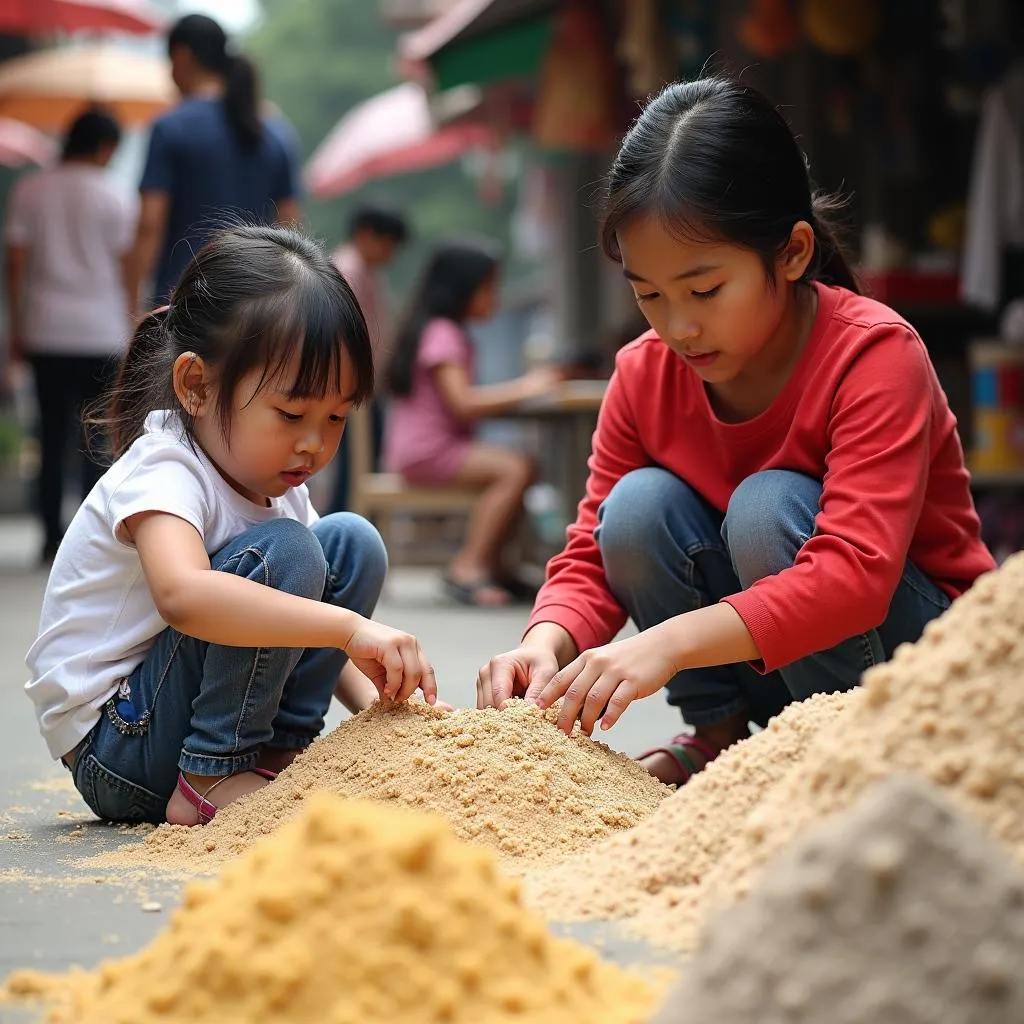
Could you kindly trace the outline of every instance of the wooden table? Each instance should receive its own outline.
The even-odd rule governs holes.
[[[591,452],[592,438],[597,416],[608,385],[608,380],[580,379],[563,381],[552,393],[520,403],[516,408],[505,415],[511,418],[544,422],[552,425],[561,432],[564,440],[563,451],[563,471],[559,483],[563,484],[567,501],[566,513],[573,519],[576,506],[585,494],[588,473],[587,462]]]

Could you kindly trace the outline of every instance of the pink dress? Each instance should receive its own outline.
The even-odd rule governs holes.
[[[434,370],[441,365],[454,364],[463,366],[472,379],[473,373],[473,345],[463,329],[454,321],[438,318],[429,322],[423,330],[413,370],[411,394],[404,396],[390,396],[384,444],[384,465],[389,471],[399,473],[411,483],[446,483],[452,481],[462,466],[473,439],[473,425],[459,419],[449,410],[435,381]]]

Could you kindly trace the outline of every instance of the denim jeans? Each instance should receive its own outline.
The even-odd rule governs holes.
[[[101,819],[162,822],[180,770],[207,776],[223,776],[254,768],[263,747],[297,750],[305,747],[321,732],[338,676],[347,656],[338,649],[247,648],[215,645],[166,628],[141,663],[106,704],[102,716],[77,753],[73,769],[75,784],[87,804]],[[250,529],[217,552],[210,561],[214,570],[241,576],[277,590],[371,615],[383,587],[388,561],[380,536],[371,524],[350,512],[326,516],[310,529],[291,519],[278,518]]]
[[[678,477],[659,467],[649,467],[629,472],[617,482],[599,510],[599,523],[595,531],[609,587],[641,631],[675,616],[714,603],[792,565],[801,547],[813,534],[822,491],[821,483],[795,472],[769,469],[749,477],[735,490],[724,517]],[[693,726],[712,725],[742,713],[761,726],[790,703],[814,694],[842,691],[856,686],[866,668],[889,659],[899,644],[917,640],[927,623],[949,607],[949,598],[915,566],[908,562],[884,622],[870,632],[849,638],[830,649],[811,654],[774,672],[762,675],[747,663],[680,671],[667,685],[668,702],[679,708],[685,721]]]

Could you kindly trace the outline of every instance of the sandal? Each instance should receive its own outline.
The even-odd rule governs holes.
[[[506,607],[513,602],[514,596],[507,588],[487,578],[482,578],[472,583],[461,583],[453,579],[446,573],[442,578],[443,589],[448,596],[457,603],[468,606],[480,608],[499,608]],[[508,600],[500,603],[490,604],[480,601],[480,593],[488,588],[503,591],[507,596]]]
[[[210,793],[226,779],[234,776],[225,776],[212,784],[205,794],[200,794],[187,780],[180,771],[177,782],[177,789],[196,810],[199,818],[198,824],[205,825],[214,817],[218,809],[214,804],[207,799]],[[249,770],[271,781],[275,780],[278,774],[267,769],[254,768]]]
[[[646,750],[636,756],[637,762],[656,753],[664,753],[672,757],[686,775],[676,786],[683,785],[718,756],[719,751],[692,734],[684,733],[673,737],[667,744]],[[703,756],[704,762],[700,765],[689,751],[694,751]]]

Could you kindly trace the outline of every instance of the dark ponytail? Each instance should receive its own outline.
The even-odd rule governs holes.
[[[260,115],[260,94],[258,74],[255,65],[244,55],[234,52],[224,30],[215,20],[204,15],[190,14],[180,19],[172,28],[168,38],[169,51],[179,46],[186,47],[202,67],[222,77],[225,83],[224,105],[227,118],[239,141],[245,148],[255,148],[262,139],[263,127]]]
[[[262,139],[263,127],[260,115],[260,94],[257,68],[249,58],[241,54],[234,54],[229,57],[224,104],[229,121],[241,143],[248,148],[255,148]]]
[[[115,383],[108,396],[85,412],[85,424],[96,432],[102,431],[109,440],[114,460],[120,458],[143,432],[146,417],[153,409],[177,407],[172,381],[172,368],[175,357],[166,343],[165,328],[169,307],[163,306],[147,315],[137,326],[120,367]]]
[[[861,291],[838,235],[835,218],[843,203],[835,197],[814,192],[805,158],[786,120],[759,91],[724,77],[708,77],[669,85],[647,105],[624,139],[607,178],[601,234],[602,248],[611,259],[621,260],[616,232],[635,217],[651,215],[680,237],[703,241],[724,241],[758,253],[772,282],[776,262],[789,241],[793,226],[803,219],[813,228],[817,245],[804,280],[819,280]]]

